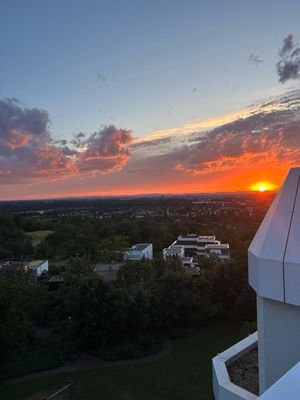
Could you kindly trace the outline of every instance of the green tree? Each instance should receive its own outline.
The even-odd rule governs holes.
[[[19,276],[14,279],[7,280],[1,273],[0,275],[0,314],[1,318],[0,329],[0,358],[3,358],[16,355],[19,351],[23,349],[27,342],[31,331],[31,322],[28,304],[29,304],[28,287],[24,276]]]

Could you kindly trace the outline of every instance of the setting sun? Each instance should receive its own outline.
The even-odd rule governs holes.
[[[272,183],[263,182],[259,182],[255,184],[251,186],[250,185],[250,190],[255,191],[263,192],[273,190],[275,189],[275,185],[271,184]]]
[[[266,186],[264,185],[262,185],[258,187],[258,190],[261,192],[263,192],[267,190]]]

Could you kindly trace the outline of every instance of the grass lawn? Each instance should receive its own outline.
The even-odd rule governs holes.
[[[34,240],[38,240],[40,241],[45,239],[49,234],[53,233],[53,231],[47,230],[40,230],[42,231],[37,231],[27,232],[27,236],[28,235]]]
[[[74,388],[77,395],[75,398],[79,400],[202,400],[212,400],[211,358],[240,339],[238,326],[222,324],[214,324],[202,328],[201,332],[192,337],[173,340],[171,354],[159,360],[149,363],[114,367],[87,371],[67,373],[32,380],[16,384],[6,384],[1,387],[1,399],[9,400],[28,399],[35,393],[48,393],[62,386],[71,378],[75,383]]]

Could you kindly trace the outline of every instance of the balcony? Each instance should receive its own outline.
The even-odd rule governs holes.
[[[213,388],[215,400],[254,400],[258,399],[258,384],[257,361],[257,332],[256,332],[234,345],[230,348],[214,357],[212,361],[213,365]],[[251,363],[254,364],[251,368]]]

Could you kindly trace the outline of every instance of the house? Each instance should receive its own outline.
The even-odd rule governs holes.
[[[300,308],[300,193],[299,189],[300,175],[300,168],[292,168],[268,211],[248,250],[249,276],[249,283],[255,291],[257,296],[257,332],[248,337],[217,356],[213,358],[213,387],[216,400],[253,400],[257,399],[266,400],[292,400],[300,398]],[[256,347],[258,348],[258,370],[259,394],[252,393],[240,385],[231,381],[228,372],[232,362],[245,356]],[[247,370],[242,373],[247,374]]]
[[[125,250],[124,258],[131,261],[138,261],[144,259],[152,260],[153,258],[153,245],[150,243],[140,243],[134,245],[129,249]]]
[[[0,271],[2,270],[6,277],[10,278],[15,276],[19,273],[29,273],[35,278],[40,278],[43,273],[48,272],[48,260],[35,260],[27,261],[23,260],[13,259],[11,260],[0,261]]]
[[[172,244],[167,248],[163,249],[163,257],[165,260],[167,259],[178,258],[176,257],[181,258],[185,257],[184,247],[179,245],[176,245]]]
[[[28,262],[28,267],[29,271],[31,271],[34,276],[38,278],[44,273],[48,273],[48,260],[35,260]]]
[[[180,257],[197,255],[202,256],[206,256],[215,255],[223,260],[228,260],[230,257],[230,251],[229,244],[223,244],[213,236],[199,236],[196,234],[188,234],[186,235],[179,235],[177,239],[167,248],[163,249],[163,255],[165,259],[172,255],[176,253]],[[184,252],[184,255],[181,253]]]
[[[229,244],[223,244],[213,236],[199,236],[196,234],[188,234],[186,235],[179,235],[176,241],[175,241],[167,248],[163,249],[163,257],[165,260],[175,258],[179,258],[182,262],[185,257],[192,257],[196,255],[208,257],[213,256],[217,256],[220,260],[225,261],[230,259],[230,249]],[[194,266],[195,262],[194,263],[193,258],[190,266]]]
[[[64,277],[61,275],[53,275],[48,281],[48,286],[49,290],[57,290],[64,282]]]
[[[121,267],[125,265],[124,261],[119,263],[117,262],[112,262],[110,263],[100,263],[95,266],[94,271],[95,272],[106,282],[110,282],[116,280],[118,272]]]
[[[221,244],[207,244],[205,247],[205,256],[215,256],[219,258],[220,260],[225,261],[229,260],[230,258],[230,251],[229,244],[223,244],[219,243]]]
[[[206,253],[205,248],[206,250],[206,245],[216,245],[221,243],[220,241],[216,240],[216,236],[199,236],[196,234],[189,234],[185,235],[179,235],[177,239],[173,244],[174,245],[179,245],[184,247],[185,255],[205,255]]]

